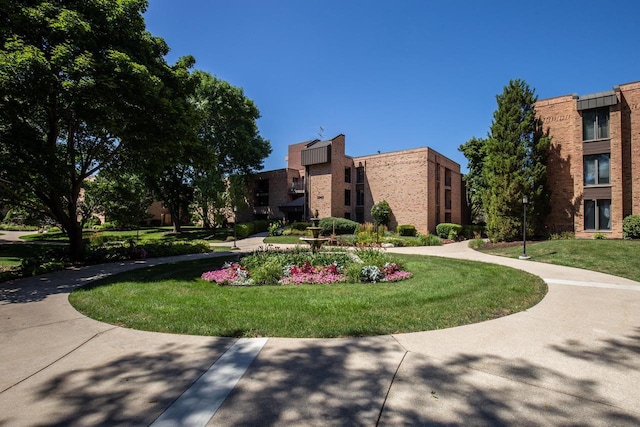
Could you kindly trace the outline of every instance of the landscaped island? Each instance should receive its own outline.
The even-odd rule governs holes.
[[[200,335],[243,337],[333,337],[378,335],[439,329],[478,322],[525,310],[539,302],[546,293],[546,285],[541,279],[521,271],[491,264],[414,255],[389,255],[381,251],[366,250],[355,253],[363,263],[342,267],[346,280],[328,284],[286,284],[281,263],[282,253],[261,250],[251,262],[241,263],[233,256],[163,265],[119,274],[75,291],[70,295],[70,301],[75,308],[92,318],[121,326],[152,331]],[[202,279],[202,273],[224,269],[225,262],[230,267],[234,263],[247,269],[264,286],[220,286],[213,282]],[[395,263],[399,271],[411,272],[412,277],[399,281],[361,281],[360,276],[364,266],[378,266],[377,261],[367,258],[368,252],[382,261]],[[314,275],[318,266],[327,267],[337,260],[336,274],[342,262],[337,258],[347,253],[319,252],[327,261],[315,261]],[[300,251],[296,256],[302,258],[310,254]]]

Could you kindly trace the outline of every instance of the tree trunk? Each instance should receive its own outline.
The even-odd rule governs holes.
[[[79,262],[84,260],[85,253],[84,248],[82,229],[81,225],[76,221],[72,221],[67,228],[66,231],[69,238],[70,245],[69,249],[70,253],[70,258],[72,262]]]

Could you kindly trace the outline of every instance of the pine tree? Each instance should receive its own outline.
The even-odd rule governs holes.
[[[484,151],[486,155],[482,169],[484,185],[483,200],[487,223],[487,233],[493,241],[509,241],[520,237],[522,232],[523,208],[523,196],[527,196],[529,203],[527,207],[527,230],[540,233],[543,221],[549,211],[549,194],[546,181],[546,168],[550,142],[549,137],[543,134],[541,122],[536,116],[534,105],[537,100],[535,93],[524,81],[517,79],[511,81],[496,98],[498,105]]]

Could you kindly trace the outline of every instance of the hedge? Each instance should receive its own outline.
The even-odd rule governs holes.
[[[631,215],[623,218],[623,238],[628,239],[636,239],[640,238],[640,215]]]
[[[415,226],[413,225],[398,225],[397,229],[397,233],[401,236],[415,236],[417,235],[417,231]]]
[[[322,235],[329,235],[333,233],[335,228],[335,234],[339,235],[346,234],[354,234],[359,223],[348,219],[343,218],[331,217],[327,217],[320,220],[319,225],[322,229]]]
[[[444,239],[448,239],[455,240],[461,233],[463,228],[462,225],[451,223],[441,223],[436,226],[436,232],[439,237]]]

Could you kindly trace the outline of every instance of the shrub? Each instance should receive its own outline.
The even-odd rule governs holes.
[[[91,216],[84,224],[84,228],[90,229],[94,228],[98,228],[101,224],[101,222],[99,218],[95,216]]]
[[[269,224],[269,229],[268,229],[270,237],[271,236],[278,236],[283,234],[283,221],[281,220],[275,220]]]
[[[117,228],[116,224],[113,222],[105,221],[100,227],[100,229],[105,230],[113,229]]]
[[[391,216],[391,208],[386,200],[383,200],[372,206],[370,213],[374,220],[378,224],[387,225]]]
[[[473,249],[477,249],[485,245],[485,241],[481,238],[476,238],[470,241],[469,242],[469,247]]]
[[[640,238],[640,215],[631,215],[624,218],[623,223],[623,238],[628,239],[636,239]]]
[[[30,276],[42,274],[58,270],[64,269],[68,263],[65,250],[58,248],[48,248],[35,255],[21,260],[20,270],[23,276]]]
[[[238,239],[241,239],[246,238],[251,235],[255,233],[255,226],[253,222],[248,222],[246,223],[241,223],[235,224],[235,232]]]
[[[382,242],[385,243],[392,244],[396,247],[403,247],[407,246],[407,242],[406,240],[399,237],[388,236],[381,239]]]
[[[465,239],[480,238],[487,235],[486,234],[485,226],[481,225],[471,224],[473,225],[462,225],[462,234]]]
[[[552,233],[549,237],[549,240],[571,240],[575,238],[575,232],[565,231],[560,234],[556,233]]]
[[[347,235],[342,235],[338,236],[338,241],[340,245],[347,246],[355,246],[357,242],[357,238],[355,235],[351,234],[345,234]]]
[[[256,221],[252,221],[254,227],[254,231],[250,234],[252,234],[269,231],[269,227],[272,221],[268,220],[254,220]]]
[[[309,222],[294,222],[289,225],[289,228],[300,231],[306,231],[307,227],[311,227],[313,223]]]
[[[420,235],[419,238],[423,246],[441,246],[442,244],[441,240],[437,235],[431,234],[427,234],[425,235]]]
[[[359,223],[348,219],[343,218],[331,217],[327,217],[319,220],[319,225],[322,229],[321,233],[324,235],[328,235],[333,234],[335,228],[335,234],[339,235],[346,234],[354,234]]]
[[[450,223],[441,223],[436,226],[436,232],[439,237],[445,239],[455,240],[462,231],[462,226],[458,224]]]
[[[417,235],[417,231],[415,226],[413,225],[399,225],[397,228],[397,233],[401,236],[415,236]]]
[[[271,286],[277,285],[280,279],[282,273],[283,267],[278,261],[278,260],[274,258],[256,268],[251,273],[252,280],[257,284]]]
[[[605,240],[607,238],[605,234],[603,233],[595,233],[593,236],[594,239],[597,240]]]

